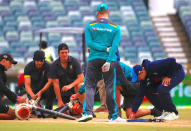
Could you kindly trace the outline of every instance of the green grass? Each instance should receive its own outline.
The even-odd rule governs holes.
[[[67,121],[68,122],[61,121],[57,123],[56,120],[52,119],[49,121],[45,119],[41,119],[42,122],[36,121],[31,122],[30,120],[28,121],[17,121],[19,120],[11,121],[0,121],[0,131],[125,131],[123,130],[130,131],[191,131],[191,110],[189,109],[179,109],[179,114],[180,118],[177,120],[168,122],[160,123],[149,123],[151,122],[145,123],[140,123],[142,124],[136,123],[113,123],[101,122],[97,123],[95,122],[91,122],[79,123],[75,121],[71,123]],[[102,118],[106,119],[107,117],[107,113],[96,113],[97,117],[98,118]],[[188,125],[183,126],[185,121]],[[151,116],[146,116],[148,117],[143,117],[146,118],[151,118]],[[124,116],[124,111],[123,113],[123,117],[126,117]]]
[[[116,124],[100,124],[80,123],[74,123],[76,124],[68,123],[55,123],[57,124],[51,123],[29,123],[23,123],[25,124],[19,123],[6,123],[2,125],[1,124],[0,130],[3,131],[122,131],[126,130],[141,131],[179,131],[181,130],[186,131],[190,131],[191,129],[191,128],[178,128],[168,127],[152,126],[151,127],[140,125],[136,125]]]

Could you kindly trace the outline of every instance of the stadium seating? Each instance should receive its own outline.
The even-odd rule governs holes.
[[[179,16],[182,22],[189,37],[191,43],[191,7],[190,9],[191,5],[191,0],[175,0],[176,6],[176,7],[178,11]]]
[[[52,27],[81,27],[85,28],[85,26],[88,22],[96,19],[96,7],[102,1],[92,0],[24,0],[1,0],[0,3],[0,28],[3,32],[0,32],[0,52],[10,52],[14,50],[13,56],[18,57],[23,56],[30,59],[32,53],[38,48],[39,38],[39,34],[35,32],[40,29]],[[165,57],[164,53],[159,40],[149,16],[148,12],[143,0],[101,0],[109,5],[110,13],[110,20],[117,24],[119,24],[122,32],[122,35],[119,50],[122,58],[129,61],[133,64],[142,62],[140,60],[145,58],[152,59],[156,59],[160,58]],[[81,50],[82,40],[81,35],[75,36],[77,35],[71,36],[60,34],[55,34],[48,33],[47,35],[43,36],[43,40],[47,40],[50,46],[57,48],[58,44],[62,41],[64,41],[68,43],[72,51],[72,55],[82,59],[81,55],[82,49]],[[185,6],[185,3],[180,0],[179,1],[180,4],[176,6],[183,12],[179,14],[187,27],[188,32],[191,32],[191,24],[189,15],[191,14],[187,8],[181,6]]]

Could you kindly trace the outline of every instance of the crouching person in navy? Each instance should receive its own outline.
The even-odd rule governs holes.
[[[159,110],[163,112],[161,116],[157,117],[158,119],[173,120],[178,119],[178,113],[170,95],[170,90],[176,86],[181,82],[184,80],[185,74],[183,67],[180,64],[176,63],[176,59],[174,58],[167,58],[165,59],[157,60],[152,62],[148,60],[147,59],[143,60],[142,65],[136,65],[133,67],[134,73],[132,81],[134,82],[138,79],[140,82],[140,87],[135,99],[133,106],[133,108],[129,118],[134,119],[135,118],[135,114],[140,106],[145,95],[149,101]]]

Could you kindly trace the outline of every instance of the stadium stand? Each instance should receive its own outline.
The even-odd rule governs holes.
[[[176,0],[176,7],[178,11],[179,16],[182,22],[189,37],[191,43],[191,7],[190,9],[191,5],[191,0]]]
[[[100,2],[104,2],[109,5],[110,13],[110,19],[115,23],[120,25],[122,31],[122,35],[119,50],[121,54],[122,60],[129,61],[133,64],[140,63],[143,58],[147,58],[153,60],[165,57],[165,53],[164,53],[157,35],[143,0],[104,0],[100,1],[94,0],[1,0],[0,3],[0,28],[2,31],[0,34],[0,52],[10,52],[14,56],[18,58],[24,56],[24,61],[31,57],[31,55],[37,48],[38,50],[39,34],[35,32],[40,29],[51,27],[84,27],[88,22],[96,19],[95,14],[96,7]],[[82,43],[80,36],[75,36],[59,34],[52,34],[50,33],[44,36],[43,35],[43,40],[47,40],[50,46],[57,47],[57,46],[61,40],[66,40],[69,44],[73,51],[78,51],[72,54],[73,55],[81,59],[80,55],[79,55],[82,51],[81,47]],[[181,13],[182,18],[186,20],[191,17],[187,17],[188,13]],[[189,12],[185,8],[181,8],[178,4],[180,10],[185,10],[185,12]],[[189,26],[191,22],[184,22]],[[190,26],[187,30],[191,32]]]

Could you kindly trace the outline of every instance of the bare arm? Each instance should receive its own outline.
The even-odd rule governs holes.
[[[77,76],[77,77],[71,84],[63,86],[62,91],[66,91],[72,88],[77,86],[78,84],[83,82],[84,81],[84,77],[83,73],[82,73]]]
[[[52,79],[48,79],[48,81],[45,85],[37,94],[38,97],[41,97],[42,93],[44,93],[48,88],[49,90],[49,86],[50,87],[52,83]]]
[[[59,80],[57,79],[53,79],[52,81],[53,83],[55,94],[57,98],[58,102],[58,107],[60,107],[64,106],[64,104],[61,97],[60,89],[59,84]]]
[[[25,78],[25,88],[27,92],[31,97],[32,99],[36,99],[36,96],[33,92],[31,88],[31,79],[32,78],[29,77]]]

